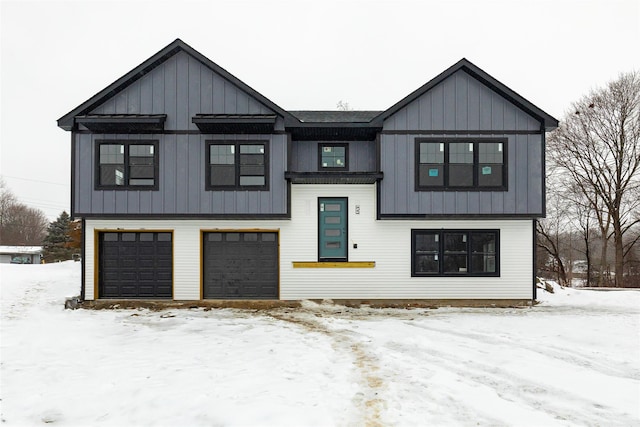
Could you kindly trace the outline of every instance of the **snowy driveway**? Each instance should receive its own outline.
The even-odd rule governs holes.
[[[541,306],[521,309],[352,309],[335,305],[306,303],[302,309],[242,310],[175,310],[156,312],[145,310],[63,310],[64,297],[77,293],[79,264],[67,263],[44,266],[0,266],[2,311],[1,372],[1,415],[4,425],[33,425],[196,426],[285,426],[562,425],[640,425],[640,292],[597,292],[566,290],[554,295],[544,294]]]

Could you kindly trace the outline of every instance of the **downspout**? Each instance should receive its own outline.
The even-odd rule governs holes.
[[[533,282],[532,294],[531,307],[533,307],[537,298],[537,284],[536,279],[537,257],[537,218],[532,220],[533,250],[533,266],[532,270]]]
[[[85,298],[85,243],[86,237],[85,229],[86,225],[84,216],[81,220],[81,279],[80,302],[84,302]]]

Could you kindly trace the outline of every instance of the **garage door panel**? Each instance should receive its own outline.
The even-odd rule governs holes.
[[[109,232],[100,234],[99,263],[99,280],[98,285],[100,298],[172,298],[172,244],[170,240],[171,233],[140,232]],[[164,240],[158,241],[160,234]],[[157,254],[162,251],[162,255]]]
[[[270,299],[278,297],[278,254],[277,233],[259,232],[224,232],[222,233],[206,233],[204,237],[204,257],[203,266],[204,286],[203,293],[205,298],[232,299],[237,298]]]

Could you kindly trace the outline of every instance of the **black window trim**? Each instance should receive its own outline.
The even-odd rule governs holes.
[[[479,192],[486,191],[508,191],[508,138],[488,138],[484,137],[454,138],[415,138],[414,145],[414,175],[415,191],[475,191]],[[473,160],[473,186],[449,186],[448,166],[449,164],[449,143],[474,143]],[[444,185],[440,186],[420,186],[420,143],[445,143],[444,164],[443,162]],[[502,171],[502,186],[478,186],[478,179],[479,156],[479,143],[502,143],[503,156]]]
[[[500,241],[500,229],[411,229],[411,277],[500,277],[501,250]],[[473,233],[477,234],[490,233],[495,234],[496,242],[496,250],[495,254],[496,260],[496,271],[485,273],[474,273],[470,271],[466,272],[448,273],[443,272],[444,252],[444,241],[443,237],[445,233],[465,233],[469,236]],[[439,257],[438,264],[439,268],[437,273],[422,273],[416,272],[416,236],[420,234],[437,234],[439,237]],[[467,265],[471,266],[473,252],[471,250],[471,238],[467,238]]]
[[[99,139],[95,141],[96,145],[95,154],[95,172],[94,177],[96,190],[132,190],[155,191],[159,190],[159,140],[133,140],[111,139]],[[154,148],[154,160],[153,164],[154,168],[154,185],[101,185],[100,182],[101,175],[100,148],[103,145],[125,145],[124,162],[124,180],[126,184],[129,179],[129,147],[132,145],[152,145]]]
[[[206,176],[205,189],[208,191],[235,191],[239,190],[260,191],[269,191],[269,140],[206,140],[205,166]],[[240,145],[264,145],[264,174],[265,184],[260,186],[252,185],[253,186],[244,185],[240,185]],[[210,156],[211,146],[216,145],[234,145],[235,185],[211,185],[211,169]]]
[[[318,143],[318,171],[328,170],[329,171],[340,171],[349,172],[349,143]],[[322,155],[324,147],[343,147],[345,150],[345,167],[326,167],[322,165]]]

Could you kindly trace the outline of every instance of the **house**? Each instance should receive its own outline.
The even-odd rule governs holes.
[[[556,128],[559,122],[464,58],[385,111],[286,111],[178,39],[57,121],[60,128],[71,132],[72,180],[72,217],[83,219],[82,296],[85,300],[127,298],[190,300],[211,299],[426,299],[529,300],[535,297],[534,268],[535,219],[545,216],[545,132]]]
[[[41,262],[42,246],[2,246],[0,246],[0,264],[6,264],[10,263],[17,264],[38,264]]]

